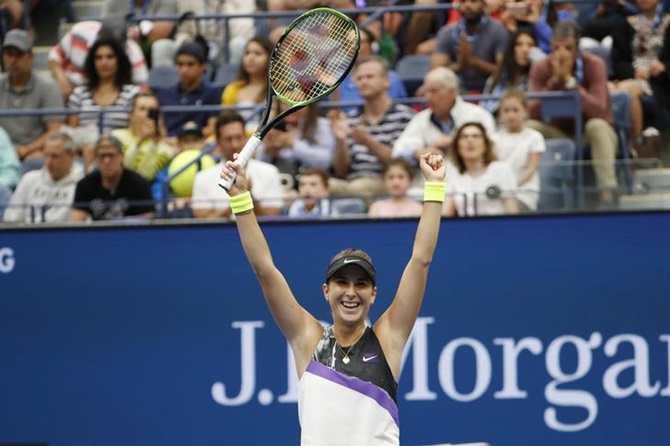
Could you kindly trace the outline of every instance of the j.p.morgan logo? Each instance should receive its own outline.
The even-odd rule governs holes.
[[[596,422],[599,410],[599,398],[623,399],[636,396],[644,398],[670,397],[670,333],[649,339],[634,333],[614,334],[607,339],[598,331],[586,336],[565,334],[546,341],[529,336],[519,338],[497,337],[490,342],[468,337],[450,339],[444,345],[436,358],[429,358],[429,326],[436,322],[434,317],[421,317],[417,321],[403,356],[403,368],[412,367],[412,381],[401,381],[401,389],[409,389],[397,398],[409,401],[436,401],[445,397],[455,402],[464,403],[491,398],[495,400],[539,400],[538,389],[523,379],[528,369],[543,370],[543,375],[533,380],[542,383],[544,399],[542,414],[538,416],[549,429],[561,432],[576,432],[586,430]],[[223,406],[240,406],[250,403],[255,396],[261,405],[271,405],[274,401],[277,389],[257,388],[257,382],[266,381],[256,373],[267,368],[256,366],[256,343],[265,321],[234,321],[232,327],[240,332],[241,360],[239,372],[241,377],[239,391],[235,397],[223,382],[215,382],[211,389],[212,399]],[[276,396],[278,403],[297,403],[298,381],[292,355],[287,345],[286,366],[288,380],[282,394]],[[455,371],[463,366],[474,369],[474,383],[464,384]],[[585,384],[584,379],[597,372],[600,384]],[[650,344],[654,352],[668,352],[661,357],[650,357]],[[441,394],[437,389],[433,376],[437,377]],[[431,343],[445,342],[431,338]],[[437,364],[435,371],[428,364]],[[652,374],[651,363],[656,364]]]
[[[14,252],[12,248],[6,247],[2,247],[0,250],[0,273],[8,273],[12,272],[15,266],[15,261]]]

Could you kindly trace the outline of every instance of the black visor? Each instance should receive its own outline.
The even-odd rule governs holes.
[[[350,255],[338,259],[332,262],[327,269],[326,282],[332,278],[332,276],[344,267],[352,265],[357,266],[364,270],[370,278],[374,285],[376,282],[376,274],[374,266],[370,262],[363,258],[355,255]]]

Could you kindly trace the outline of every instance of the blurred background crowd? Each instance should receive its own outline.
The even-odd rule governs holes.
[[[0,76],[0,218],[6,224],[153,218],[230,218],[227,194],[216,185],[222,162],[239,152],[258,124],[268,89],[267,68],[272,48],[290,22],[303,10],[324,6],[340,9],[358,22],[362,34],[358,62],[338,90],[325,100],[291,115],[266,136],[258,154],[247,167],[258,216],[281,218],[327,218],[344,216],[415,217],[421,213],[421,185],[416,174],[418,156],[428,151],[444,154],[449,161],[444,217],[556,212],[670,208],[670,172],[662,166],[670,161],[670,6],[660,0],[505,1],[498,0],[418,1],[312,0],[131,0],[1,0],[0,29],[3,72]]]

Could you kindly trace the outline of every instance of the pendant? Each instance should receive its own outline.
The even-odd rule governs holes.
[[[344,364],[348,364],[350,361],[349,357],[348,356],[344,356],[342,360],[342,361]]]

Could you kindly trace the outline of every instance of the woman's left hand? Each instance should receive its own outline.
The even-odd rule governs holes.
[[[444,158],[441,154],[431,153],[430,152],[422,155],[420,159],[420,168],[425,180],[430,182],[437,181],[444,181],[446,174],[446,165]]]
[[[665,72],[666,68],[664,64],[658,60],[653,60],[649,66],[649,75],[652,77],[656,77]]]

